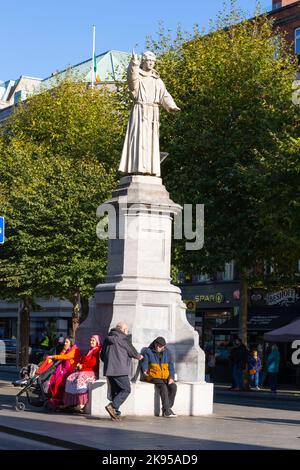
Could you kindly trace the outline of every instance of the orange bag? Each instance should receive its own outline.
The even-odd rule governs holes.
[[[251,369],[250,371],[249,369],[249,374],[252,375],[256,374],[256,369]]]

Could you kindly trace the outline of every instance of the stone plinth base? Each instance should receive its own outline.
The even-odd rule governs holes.
[[[213,384],[204,382],[177,382],[177,392],[173,409],[175,413],[181,416],[195,416],[208,415],[213,412]],[[159,394],[154,385],[143,382],[131,383],[131,393],[121,408],[122,415],[127,416],[157,416],[161,415],[161,406]],[[90,390],[90,398],[87,411],[93,416],[108,417],[105,407],[109,402],[107,395],[107,384],[105,380],[98,380],[91,385]]]

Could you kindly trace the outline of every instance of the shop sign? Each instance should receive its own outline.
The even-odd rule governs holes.
[[[268,293],[265,300],[267,305],[281,305],[286,306],[290,304],[296,303],[300,298],[299,294],[298,293],[295,289],[287,288],[289,289],[284,289],[280,291],[272,293]]]
[[[187,310],[194,311],[196,310],[196,301],[194,300],[184,300],[185,305],[186,303]]]
[[[233,298],[236,300],[240,300],[240,290],[235,290],[233,293]]]
[[[275,315],[253,315],[248,321],[248,326],[253,326],[257,328],[267,327],[272,321],[280,317],[278,316],[280,315],[273,314]]]
[[[261,293],[256,293],[258,292],[251,294],[251,298],[250,296],[252,302],[260,302],[264,299],[264,295]]]
[[[196,295],[195,297],[195,301],[198,302],[208,302],[223,303],[225,298],[223,294],[221,293],[217,293],[215,294],[204,294]]]

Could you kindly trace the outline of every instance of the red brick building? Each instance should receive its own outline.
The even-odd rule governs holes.
[[[300,54],[300,0],[273,0],[272,6],[272,10],[270,14],[275,20],[275,26],[280,28],[286,35],[286,40],[292,44],[295,54]]]

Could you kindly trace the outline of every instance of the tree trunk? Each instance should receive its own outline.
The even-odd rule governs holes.
[[[85,320],[88,316],[89,312],[89,299],[85,297],[81,297],[80,301],[81,303],[81,322]]]
[[[247,347],[248,343],[247,336],[248,330],[247,332],[248,312],[248,280],[247,276],[244,272],[241,276],[241,289],[240,302],[239,325],[239,336],[243,344]],[[245,390],[249,390],[249,382],[248,367],[248,363],[244,371],[243,381]]]
[[[248,280],[246,275],[242,273],[241,278],[241,291],[240,300],[239,323],[239,336],[245,346],[247,346],[247,332],[248,310]]]
[[[81,308],[80,299],[80,295],[79,293],[75,293],[74,295],[72,305],[73,303],[72,314],[72,335],[74,339],[75,337],[76,331],[80,323],[80,316]]]
[[[19,363],[20,367],[24,367],[28,364],[29,360],[29,336],[30,314],[30,303],[28,298],[25,298],[21,309],[20,316],[20,354]]]

